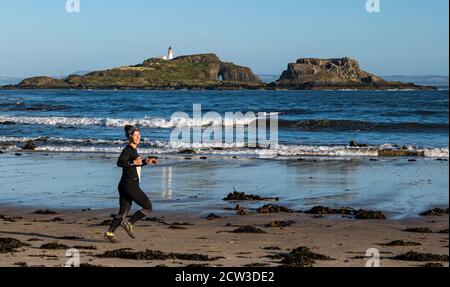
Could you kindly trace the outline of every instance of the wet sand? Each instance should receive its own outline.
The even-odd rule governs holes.
[[[341,158],[307,157],[259,159],[208,156],[195,155],[162,155],[158,166],[143,169],[141,188],[148,194],[156,210],[164,212],[188,212],[206,216],[208,212],[223,212],[223,198],[235,189],[240,192],[268,197],[280,197],[280,203],[296,210],[305,210],[317,205],[360,208],[384,211],[391,220],[417,216],[421,211],[449,205],[448,161],[425,158]],[[22,152],[20,156],[10,153],[0,154],[0,203],[15,206],[46,208],[73,209],[91,208],[95,209],[116,208],[118,204],[117,185],[121,175],[121,169],[116,166],[117,154],[28,153]],[[258,207],[258,203],[241,203],[246,207]]]
[[[381,267],[423,266],[426,262],[392,260],[391,257],[411,251],[444,255],[449,255],[449,219],[448,215],[440,217],[418,217],[413,219],[393,220],[357,220],[335,216],[326,216],[322,218],[302,213],[257,214],[253,212],[245,216],[231,215],[210,221],[199,215],[158,213],[151,214],[152,221],[141,221],[135,228],[137,239],[133,240],[120,228],[117,233],[119,242],[114,244],[103,241],[103,234],[108,227],[97,225],[111,216],[117,210],[82,211],[78,210],[66,211],[57,209],[57,214],[41,215],[33,214],[36,209],[3,207],[0,211],[0,238],[14,238],[30,245],[17,248],[16,252],[0,253],[0,266],[15,266],[19,265],[34,266],[63,266],[67,260],[65,256],[66,250],[46,250],[39,248],[44,244],[55,242],[71,247],[78,246],[93,246],[94,250],[80,250],[82,264],[109,267],[136,267],[159,266],[180,267],[192,265],[223,266],[238,267],[251,265],[273,267],[282,265],[279,258],[272,256],[282,253],[289,253],[292,249],[302,246],[308,247],[314,252],[331,257],[335,260],[317,260],[312,266],[319,267],[364,267],[366,263],[365,253],[368,248],[376,248],[381,252]],[[137,260],[113,258],[100,258],[96,255],[122,248],[129,248],[133,251],[158,250],[163,252],[200,254],[219,259],[205,262],[175,259],[161,260]],[[266,232],[261,234],[238,234],[229,232],[246,225],[252,225]],[[401,240],[418,243],[420,246],[390,247],[381,245],[395,240]],[[292,226],[281,228],[265,227],[273,220],[293,221]],[[403,231],[412,227],[426,227],[431,229],[434,233],[413,233]],[[439,262],[447,267],[449,262]],[[446,229],[447,233],[438,233]]]

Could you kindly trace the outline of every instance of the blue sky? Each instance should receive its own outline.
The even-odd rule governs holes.
[[[81,13],[66,13],[64,0],[1,0],[0,5],[0,76],[24,76],[65,74],[81,70],[93,70],[138,63],[152,56],[164,54],[169,44],[173,46],[176,54],[215,52],[224,60],[251,67],[257,73],[280,74],[288,63],[302,57],[339,57],[348,56],[359,60],[363,68],[380,75],[403,74],[411,75],[424,74],[435,74],[448,75],[449,65],[449,0],[381,0],[381,12],[369,14],[365,8],[365,0],[205,0],[128,0],[80,0]]]

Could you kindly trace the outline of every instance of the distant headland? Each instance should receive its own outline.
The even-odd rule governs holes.
[[[156,57],[146,60],[141,64],[121,67],[100,71],[91,72],[85,75],[72,75],[59,79],[43,76],[28,78],[15,85],[7,85],[2,89],[78,89],[161,90],[191,89],[196,90],[237,90],[241,89],[256,90],[341,90],[349,89],[358,90],[386,90],[395,89],[434,90],[436,87],[416,85],[412,83],[390,82],[360,69],[358,61],[349,58],[331,59],[304,58],[290,64],[277,81],[268,84],[264,83],[254,74],[250,68],[236,65],[232,63],[224,62],[215,54],[202,54],[173,57],[173,49],[169,48],[167,56]]]

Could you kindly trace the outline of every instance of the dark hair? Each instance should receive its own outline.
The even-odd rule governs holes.
[[[125,128],[124,128],[127,139],[129,139],[136,131],[140,131],[137,128],[131,125],[126,125]]]

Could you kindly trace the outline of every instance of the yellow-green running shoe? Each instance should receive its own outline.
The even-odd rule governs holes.
[[[104,236],[104,239],[107,240],[112,243],[116,243],[117,241],[117,239],[114,233],[112,232],[106,232]]]
[[[129,236],[134,239],[136,238],[133,231],[133,226],[129,221],[125,220],[121,223],[122,228],[126,231]]]

